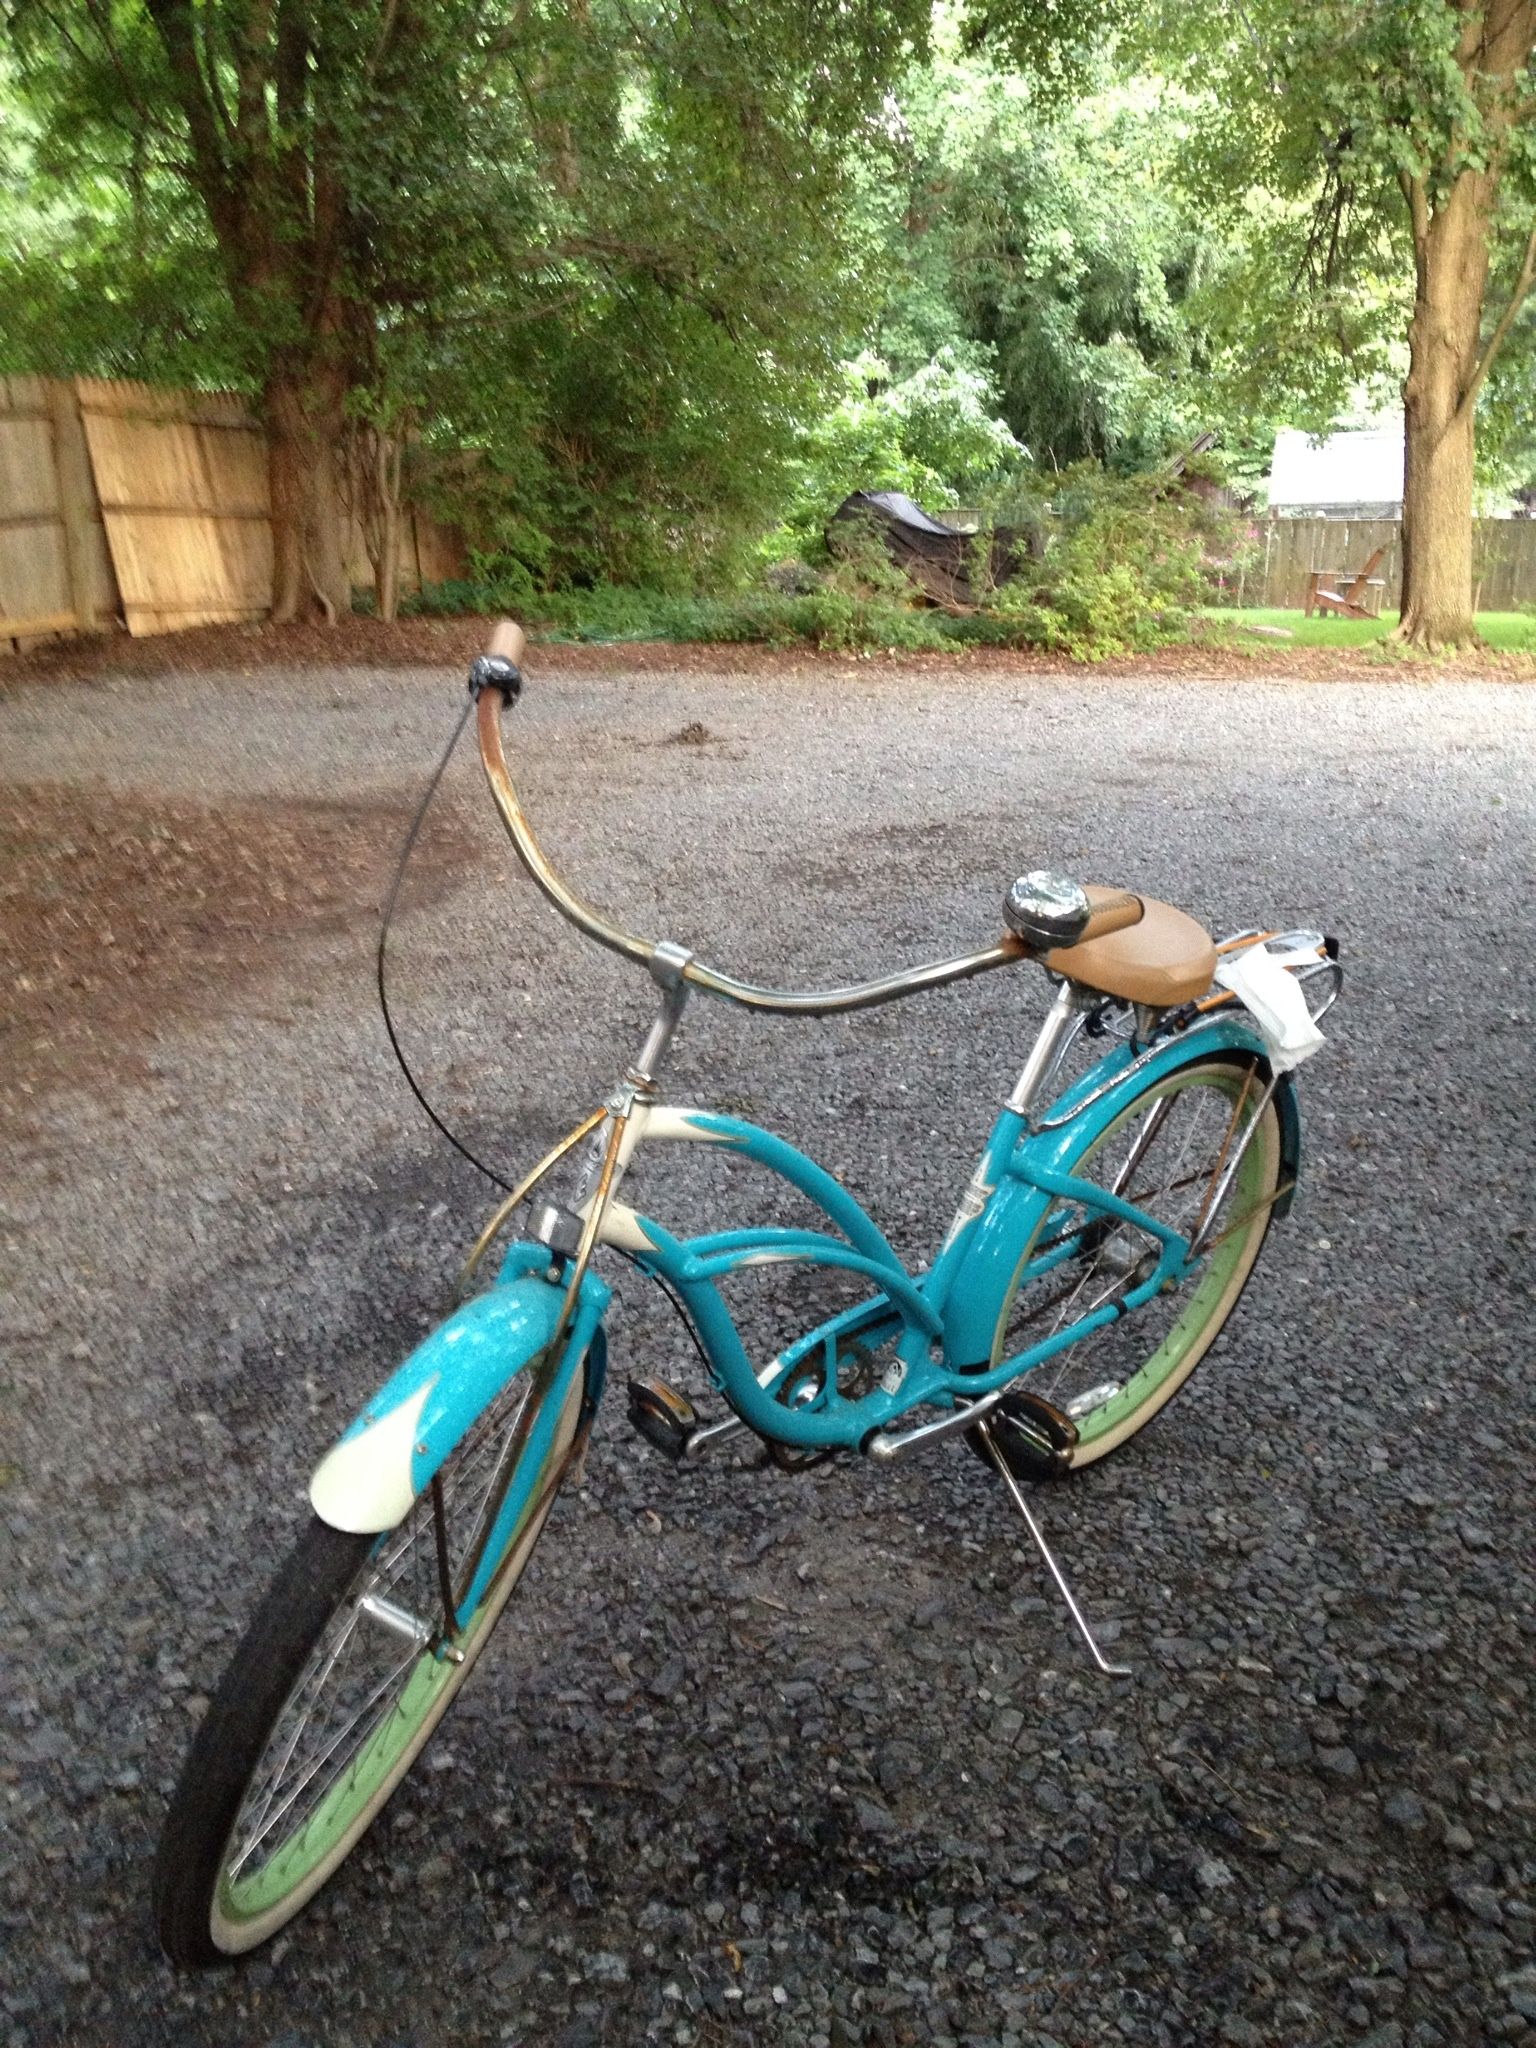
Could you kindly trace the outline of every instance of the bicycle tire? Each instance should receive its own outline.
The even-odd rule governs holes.
[[[1117,1450],[1165,1408],[1202,1360],[1236,1308],[1264,1244],[1279,1189],[1282,1155],[1279,1115],[1271,1099],[1213,1220],[1214,1242],[1194,1280],[1101,1328],[1021,1377],[1019,1388],[1040,1394],[1072,1418],[1078,1437],[1062,1460],[1071,1469],[1086,1466]],[[1216,1184],[1223,1161],[1220,1141],[1263,1084],[1256,1061],[1237,1058],[1193,1061],[1154,1082],[1088,1140],[1071,1165],[1072,1174],[1110,1185],[1161,1102],[1166,1103],[1125,1195],[1139,1207],[1186,1232]],[[991,1352],[994,1365],[1065,1326],[1066,1315],[1093,1305],[1095,1287],[1108,1279],[1111,1294],[1134,1257],[1151,1258],[1156,1239],[1118,1227],[1081,1229],[1082,1207],[1059,1199],[1050,1203],[1023,1249],[999,1313]],[[1181,1111],[1197,1090],[1214,1111],[1184,1144],[1168,1181],[1148,1189],[1141,1180],[1164,1170],[1164,1136],[1180,1137]],[[1075,1233],[1080,1249],[1057,1264],[1049,1263]]]
[[[423,1493],[400,1524],[381,1535],[345,1534],[314,1516],[272,1582],[200,1724],[166,1818],[155,1867],[154,1900],[159,1939],[170,1960],[185,1967],[223,1963],[257,1948],[290,1922],[339,1868],[408,1772],[475,1665],[527,1565],[559,1488],[580,1418],[584,1375],[577,1369],[565,1390],[553,1437],[533,1481],[526,1507],[503,1543],[501,1565],[451,1644],[462,1660],[439,1656],[431,1645],[407,1646],[360,1603],[397,1593],[420,1588],[422,1561],[438,1570],[431,1493]],[[457,1502],[471,1509],[448,1523],[454,1561],[462,1565],[478,1535],[499,1458],[522,1421],[523,1447],[537,1415],[526,1402],[547,1400],[526,1369],[511,1381],[443,1465],[445,1521]],[[364,1703],[324,1748],[332,1723],[322,1722],[312,1750],[301,1745],[327,1698],[333,1718],[344,1716],[355,1693]],[[387,1664],[392,1653],[396,1664],[369,1693],[370,1659]],[[281,1800],[286,1772],[295,1785]]]

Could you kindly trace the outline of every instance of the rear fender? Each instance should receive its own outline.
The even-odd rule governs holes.
[[[543,1246],[513,1245],[494,1285],[456,1310],[408,1357],[349,1426],[317,1468],[310,1483],[310,1502],[322,1519],[340,1530],[373,1534],[396,1526],[485,1408],[521,1369],[546,1350],[557,1326],[566,1287],[548,1278],[549,1254]],[[600,1399],[605,1353],[600,1327],[612,1290],[591,1271],[584,1278],[570,1329],[548,1371],[550,1396],[535,1435],[547,1424],[551,1434],[575,1374],[585,1371],[588,1408]]]
[[[1302,1131],[1294,1081],[1288,1071],[1279,1077],[1274,1100],[1280,1123],[1281,1145],[1281,1184],[1284,1191],[1273,1204],[1273,1216],[1279,1220],[1288,1215],[1292,1207],[1299,1182],[1302,1163]]]

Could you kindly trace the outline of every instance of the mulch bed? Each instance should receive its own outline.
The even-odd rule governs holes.
[[[850,653],[711,643],[635,642],[537,645],[534,659],[545,673],[594,673],[613,669],[746,675],[847,668],[867,663],[919,672],[962,672],[969,667],[1003,674],[1144,675],[1221,680],[1268,677],[1312,681],[1425,680],[1536,681],[1536,656],[1486,651],[1428,661],[1412,660],[1372,649],[1310,648],[1240,639],[1233,647],[1199,641],[1084,667],[1063,656],[966,647],[931,653]],[[483,618],[409,618],[390,624],[358,616],[333,625],[218,625],[135,641],[122,632],[62,639],[0,661],[0,692],[26,683],[94,681],[104,676],[153,676],[204,670],[252,672],[271,667],[354,665],[364,667],[464,667],[484,646],[489,623]]]
[[[0,1095],[24,1100],[81,1077],[139,1069],[162,1020],[215,1007],[291,952],[296,940],[356,929],[359,916],[376,910],[409,800],[221,802],[216,806],[38,783],[5,787],[0,810]],[[413,900],[444,887],[469,859],[467,830],[450,807],[442,807],[412,881]]]

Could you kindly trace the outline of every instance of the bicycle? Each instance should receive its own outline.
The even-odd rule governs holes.
[[[164,1828],[154,1881],[160,1941],[176,1963],[205,1964],[247,1953],[288,1923],[336,1870],[404,1777],[469,1673],[520,1578],[562,1483],[584,1457],[605,1383],[610,1287],[592,1265],[600,1247],[620,1252],[673,1293],[692,1325],[726,1414],[710,1421],[659,1378],[629,1383],[629,1419],[659,1451],[689,1462],[748,1432],[786,1466],[856,1453],[886,1464],[959,1434],[1002,1478],[1099,1669],[1114,1677],[1027,1501],[1022,1484],[1090,1466],[1138,1432],[1178,1391],[1229,1319],[1274,1221],[1291,1207],[1301,1161],[1293,1072],[1343,984],[1335,943],[1315,933],[1244,932],[1218,944],[1190,917],[1152,899],[1036,871],[1007,890],[1002,938],[982,950],[840,989],[789,992],[736,980],[679,946],[622,931],[575,895],[549,864],[523,811],[503,751],[502,718],[521,693],[522,632],[504,621],[469,674],[481,756],[493,799],[522,864],[544,895],[584,935],[648,971],[660,998],[648,1036],[611,1096],[555,1145],[495,1210],[468,1256],[468,1282],[520,1207],[530,1212],[489,1285],[467,1296],[368,1403],[314,1472],[311,1521],[258,1610],[197,1732]],[[735,1117],[661,1101],[658,1076],[695,990],[758,1012],[818,1016],[864,1009],[1029,961],[1043,965],[1058,990],[930,1267],[911,1274],[859,1202],[814,1162],[773,1134]],[[683,1241],[618,1198],[636,1148],[654,1142],[705,1144],[758,1163],[811,1200],[828,1229],[727,1228]],[[754,1366],[720,1282],[765,1261],[831,1268],[854,1278],[864,1296]],[[1086,1072],[1052,1095],[1079,1033],[1106,1046]],[[565,1202],[545,1192],[556,1169],[580,1157],[580,1178]]]

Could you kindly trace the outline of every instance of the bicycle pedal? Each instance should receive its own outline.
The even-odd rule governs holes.
[[[628,1381],[628,1419],[634,1427],[654,1448],[673,1461],[680,1460],[688,1439],[698,1425],[698,1416],[687,1398],[658,1377],[645,1377]]]
[[[988,1417],[992,1440],[1012,1475],[1019,1480],[1041,1481],[1063,1476],[1070,1468],[1070,1455],[1080,1436],[1073,1418],[1040,1396],[1023,1391],[1007,1394]],[[965,1432],[965,1440],[975,1454],[995,1473],[995,1467],[988,1445],[976,1427]]]

